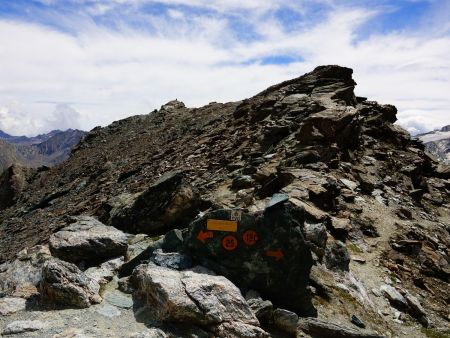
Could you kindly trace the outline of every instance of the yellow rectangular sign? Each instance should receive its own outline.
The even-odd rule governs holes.
[[[237,227],[238,225],[237,221],[219,220],[212,219],[208,219],[207,222],[207,230],[218,231],[238,232],[237,231]]]

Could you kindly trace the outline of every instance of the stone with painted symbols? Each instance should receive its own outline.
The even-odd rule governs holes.
[[[306,317],[315,314],[307,289],[309,274],[312,264],[311,251],[304,238],[304,210],[286,201],[277,204],[260,213],[250,213],[242,212],[235,231],[208,230],[208,220],[212,219],[217,220],[231,221],[236,211],[222,209],[210,212],[191,223],[184,242],[185,249],[193,258],[196,263],[207,267],[219,274],[227,277],[243,290],[251,288],[257,290],[264,298],[273,300],[276,304]]]

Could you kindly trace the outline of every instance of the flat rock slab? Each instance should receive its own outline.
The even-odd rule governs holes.
[[[6,335],[21,334],[19,333],[38,331],[44,329],[46,326],[46,324],[42,322],[37,320],[32,320],[34,321],[15,321],[7,325],[2,332],[2,335]]]
[[[21,298],[0,298],[0,315],[3,316],[9,315],[13,313],[25,310],[26,306],[26,300]]]
[[[75,222],[57,232],[50,237],[50,250],[52,255],[66,261],[76,263],[82,261],[87,261],[91,266],[98,262],[125,255],[127,249],[127,245],[128,236],[121,231],[113,227],[105,225],[92,217],[84,216],[75,218]]]
[[[116,307],[108,304],[104,304],[106,305],[99,307],[100,308],[96,309],[96,312],[106,317],[111,318],[117,317],[121,315],[121,311]]]
[[[110,304],[121,308],[128,309],[132,307],[133,305],[133,301],[130,295],[125,294],[117,290],[113,290],[115,291],[108,292],[103,295],[104,299]]]
[[[347,328],[333,323],[327,322],[314,318],[300,318],[298,322],[298,328],[300,332],[304,332],[308,334],[313,338],[385,338],[385,336],[372,332],[364,330],[355,330],[351,328]]]
[[[304,209],[288,203],[279,203],[260,213],[246,213],[235,210],[218,210],[208,213],[203,217],[191,223],[185,242],[186,251],[192,256],[195,262],[212,270],[228,278],[242,289],[253,289],[261,293],[265,299],[270,299],[278,305],[304,316],[314,316],[316,312],[311,302],[310,296],[307,290],[309,275],[312,264],[312,257],[310,248],[305,242],[303,231],[304,217]]]

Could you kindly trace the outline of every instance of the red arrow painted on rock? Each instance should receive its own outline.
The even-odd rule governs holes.
[[[266,256],[275,258],[277,261],[284,258],[284,254],[282,250],[280,249],[276,250],[267,250],[266,252]]]
[[[197,237],[198,240],[204,243],[205,243],[206,239],[213,238],[213,232],[211,231],[202,231],[204,230],[200,231]]]

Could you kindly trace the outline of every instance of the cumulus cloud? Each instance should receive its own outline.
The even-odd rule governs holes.
[[[355,70],[354,77],[359,84],[357,94],[386,103],[394,103],[399,109],[399,123],[414,132],[432,129],[450,123],[450,58],[450,38],[446,32],[429,29],[414,31],[395,30],[388,32],[374,33],[362,38],[356,37],[362,27],[371,23],[385,13],[383,7],[340,6],[334,0],[323,0],[329,10],[317,22],[295,23],[288,29],[274,13],[279,9],[288,8],[301,15],[311,1],[296,2],[281,0],[253,1],[215,0],[161,0],[157,3],[173,6],[162,13],[141,13],[136,10],[144,4],[155,3],[150,0],[74,0],[73,3],[89,5],[89,14],[67,18],[53,12],[47,13],[46,20],[67,23],[67,30],[37,22],[0,19],[0,75],[0,128],[17,133],[30,133],[34,130],[75,127],[88,129],[134,114],[146,113],[174,98],[182,99],[188,106],[197,106],[213,101],[238,100],[254,94],[275,83],[298,76],[321,64],[339,64],[351,67]],[[139,19],[139,25],[132,25],[106,13],[112,12],[122,7],[124,13]],[[292,57],[293,62],[273,64],[263,61],[280,55]],[[96,22],[88,15],[98,15],[115,22],[113,27]],[[209,10],[206,12],[192,12],[192,7]],[[66,102],[70,104],[56,105],[48,101]],[[245,22],[244,28],[235,28]]]

